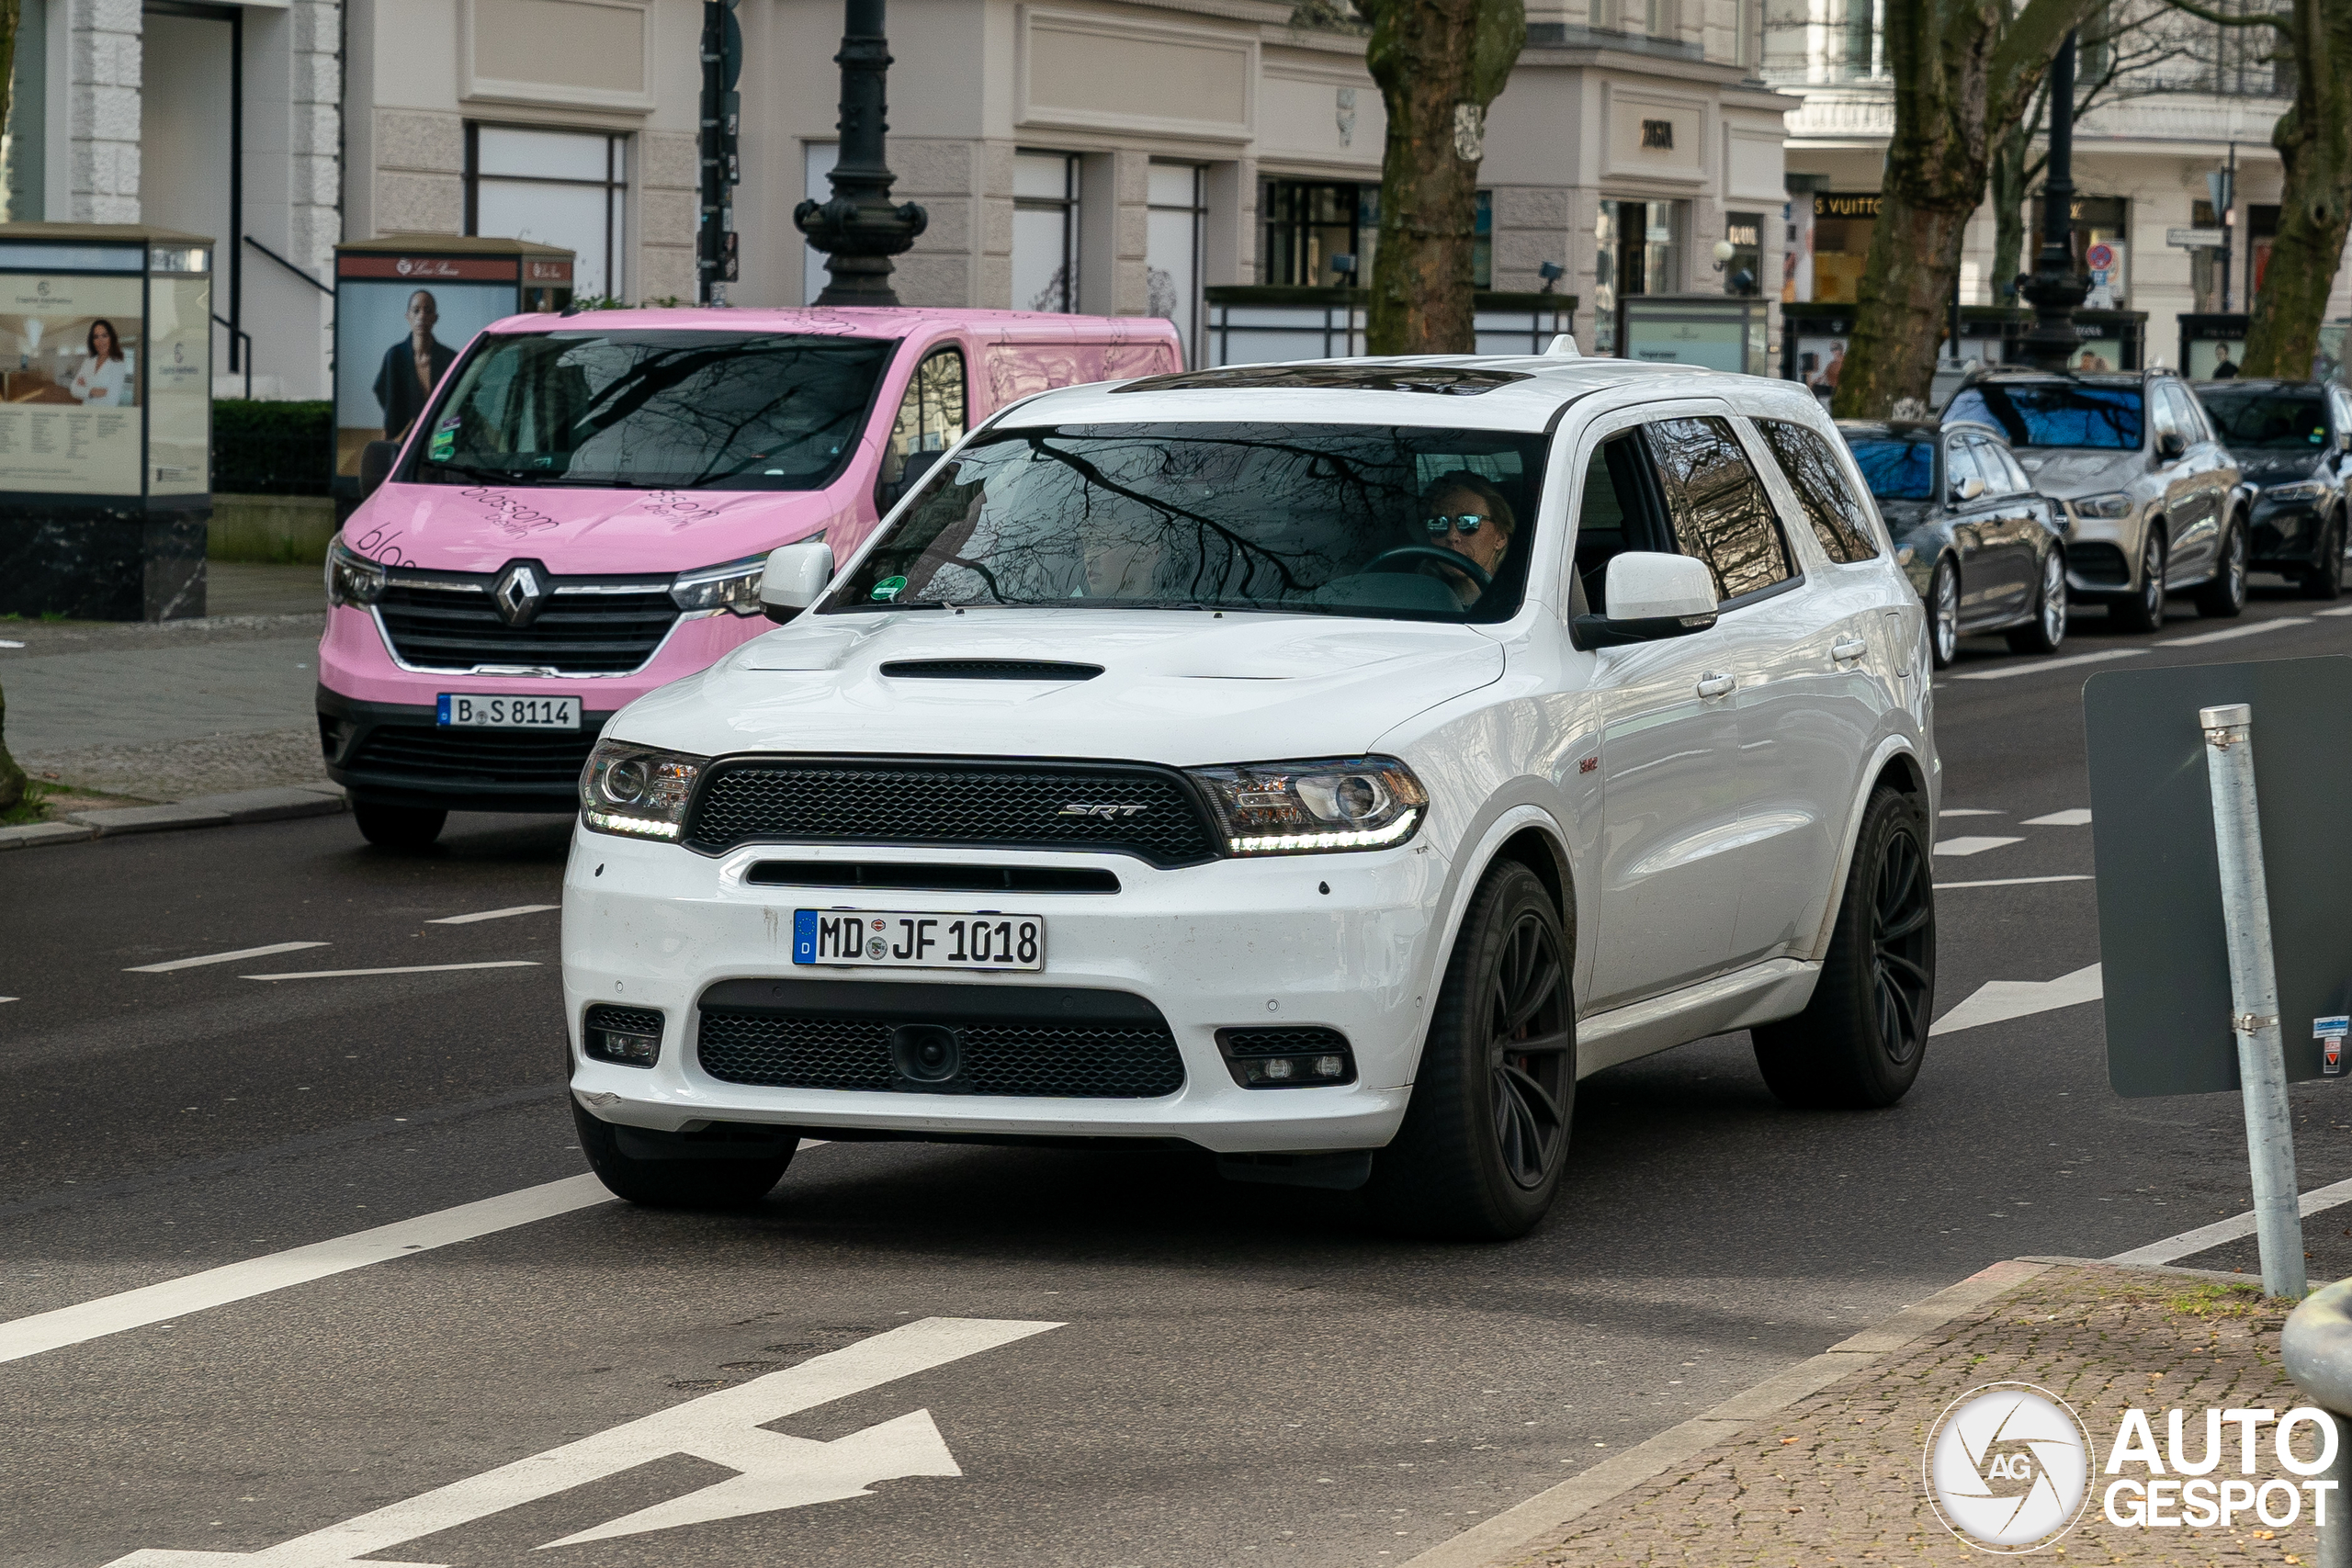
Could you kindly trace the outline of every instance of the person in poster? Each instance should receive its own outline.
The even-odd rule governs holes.
[[[2240,375],[2240,367],[2230,359],[2230,345],[2225,343],[2216,344],[2216,362],[2209,378],[2217,380],[2235,378]]]
[[[114,408],[130,406],[134,401],[129,391],[130,366],[110,320],[98,319],[90,325],[85,341],[86,357],[71,380],[69,389],[75,400],[85,405]]]
[[[405,315],[410,333],[388,348],[372,390],[383,412],[384,438],[390,441],[400,441],[423,411],[430,392],[455,358],[455,351],[438,341],[434,333],[439,317],[434,294],[420,288],[410,295]]]

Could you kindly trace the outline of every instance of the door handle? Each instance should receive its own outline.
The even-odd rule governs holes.
[[[1834,643],[1830,650],[1834,660],[1842,661],[1857,660],[1863,657],[1867,649],[1867,643],[1859,637]]]
[[[1728,674],[1714,674],[1711,673],[1699,680],[1696,684],[1697,694],[1702,698],[1713,698],[1730,694],[1734,689],[1736,682],[1735,677]]]

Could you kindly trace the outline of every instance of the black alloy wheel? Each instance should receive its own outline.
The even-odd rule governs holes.
[[[1960,580],[1957,566],[1949,558],[1939,560],[1932,574],[1928,597],[1931,657],[1934,669],[1946,669],[1956,659],[1960,612]]]
[[[2069,616],[2068,595],[2064,554],[2053,546],[2046,554],[2042,564],[2038,599],[2030,622],[2008,631],[2006,637],[2013,652],[2047,655],[2055,652],[2064,642]]]
[[[2196,591],[2194,601],[2201,616],[2211,618],[2233,618],[2242,613],[2247,599],[2247,571],[2248,544],[2245,531],[2239,519],[2233,518],[2226,527],[2214,578]]]
[[[1883,786],[1872,794],[1864,816],[1828,951],[1812,998],[1803,1013],[1752,1031],[1758,1066],[1770,1089],[1786,1105],[1807,1108],[1881,1108],[1895,1104],[1914,1083],[1924,1057],[1931,1021],[1936,962],[1932,875],[1921,806],[1915,797]]]
[[[2120,629],[2147,632],[2162,629],[2165,602],[2165,575],[2166,561],[2161,520],[2149,519],[2142,554],[2140,584],[2131,596],[2113,602],[2109,615]]]
[[[1532,870],[1515,861],[1491,866],[1473,897],[1446,970],[1405,1115],[1396,1138],[1375,1156],[1365,1199],[1383,1225],[1400,1233],[1439,1239],[1501,1241],[1522,1234],[1540,1221],[1559,1189],[1569,1141],[1576,1085],[1574,1010],[1568,954],[1574,952],[1550,893]]]
[[[2340,511],[2322,525],[2318,549],[2312,563],[2301,572],[2301,595],[2306,599],[2332,601],[2341,597],[2346,530],[2344,513]]]

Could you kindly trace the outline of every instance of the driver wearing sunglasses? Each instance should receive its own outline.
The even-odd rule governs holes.
[[[1499,570],[1515,533],[1515,517],[1510,502],[1489,480],[1468,470],[1459,470],[1441,477],[1423,495],[1423,520],[1413,531],[1414,542],[1450,551],[1475,564],[1489,581]],[[1464,609],[1474,605],[1485,589],[1479,578],[1433,563],[1430,574],[1440,576],[1453,591]]]

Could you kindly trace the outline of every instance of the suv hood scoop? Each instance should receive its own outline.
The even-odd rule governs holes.
[[[1127,758],[1185,765],[1354,753],[1368,749],[1389,728],[1426,708],[1499,679],[1506,662],[1500,643],[1476,628],[1453,625],[1271,615],[1151,611],[1023,609],[965,613],[913,610],[811,617],[744,646],[707,671],[633,705],[621,728],[630,739],[707,754],[747,750]]]

